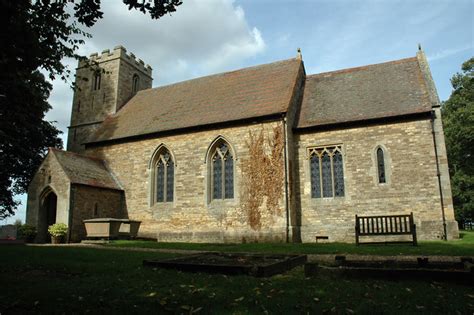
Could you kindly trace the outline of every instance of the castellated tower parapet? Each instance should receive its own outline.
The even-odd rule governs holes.
[[[91,54],[89,58],[79,61],[76,71],[76,88],[73,99],[71,119],[68,136],[67,150],[77,152],[84,152],[84,145],[106,117],[115,113],[140,90],[152,88],[152,68],[132,53],[128,53],[123,46],[117,46],[112,50],[104,50],[101,54],[95,53]]]

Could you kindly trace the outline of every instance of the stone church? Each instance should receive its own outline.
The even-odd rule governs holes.
[[[27,222],[38,227],[38,241],[45,241],[48,225],[59,221],[69,225],[68,242],[75,242],[85,238],[84,219],[104,217],[127,218],[141,221],[139,236],[165,241],[202,242],[315,242],[317,237],[331,241],[354,242],[355,215],[392,215],[413,213],[419,239],[458,238],[458,230],[454,215],[439,100],[424,53],[421,49],[411,58],[311,75],[306,74],[301,54],[295,58],[199,78],[152,89],[152,68],[119,46],[79,62],[66,151],[51,148],[30,184],[28,195]]]

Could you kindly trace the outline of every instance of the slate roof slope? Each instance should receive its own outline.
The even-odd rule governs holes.
[[[102,160],[67,151],[63,151],[55,148],[50,148],[50,152],[53,153],[59,163],[71,182],[75,184],[81,184],[96,187],[113,189],[118,190],[123,190],[113,177]]]
[[[106,119],[89,142],[98,142],[173,130],[266,116],[286,112],[291,101],[293,91],[302,68],[302,61],[297,58],[286,60],[205,77],[138,92],[120,111]]]
[[[427,86],[416,57],[400,60],[331,72],[307,76],[302,104],[296,128],[303,128],[335,124],[406,115],[432,111]]]

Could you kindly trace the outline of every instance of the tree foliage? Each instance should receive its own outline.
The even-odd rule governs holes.
[[[474,109],[474,57],[463,63],[462,68],[462,72],[454,75],[451,80],[453,91],[449,99],[442,104],[445,136],[450,170],[454,206],[457,220],[463,220],[466,218],[474,218]]]
[[[51,80],[58,78],[66,80],[70,72],[62,63],[63,58],[82,58],[76,52],[79,47],[90,35],[79,27],[90,27],[103,17],[100,0],[35,0],[0,0],[1,23],[0,40],[2,47],[0,51],[0,219],[13,214],[18,204],[13,195],[24,193],[34,173],[43,159],[48,147],[63,147],[59,136],[60,132],[51,122],[45,121],[45,115],[51,108],[48,100],[52,87],[45,75]],[[136,9],[144,13],[149,13],[151,18],[157,19],[168,13],[174,12],[182,2],[178,0],[122,0],[129,10]]]

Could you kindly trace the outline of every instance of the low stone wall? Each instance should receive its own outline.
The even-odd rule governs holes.
[[[157,240],[160,242],[184,242],[207,243],[265,243],[263,242],[272,243],[286,242],[286,235],[284,231],[278,231],[260,232],[250,231],[246,233],[241,231],[237,232],[216,231],[202,232],[197,231],[195,232],[157,232]]]

